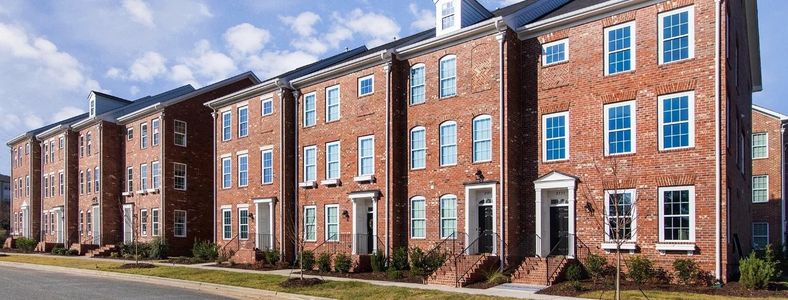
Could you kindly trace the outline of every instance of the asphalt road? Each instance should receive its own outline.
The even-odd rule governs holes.
[[[58,273],[4,267],[0,267],[0,299],[9,300],[23,300],[42,299],[51,300],[66,299],[70,300],[79,299],[203,299],[231,299],[209,294],[205,294],[189,290],[132,282]]]

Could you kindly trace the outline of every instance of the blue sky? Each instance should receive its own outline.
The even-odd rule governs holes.
[[[256,0],[220,1],[202,0],[119,0],[114,2],[91,0],[52,1],[0,0],[0,140],[4,142],[27,130],[84,112],[89,91],[98,90],[129,99],[134,99],[187,84],[201,86],[249,70],[264,78],[349,48],[365,44],[372,46],[433,27],[433,0],[392,1],[378,0],[286,0]],[[788,43],[780,19],[780,13],[788,11],[788,1],[760,0],[759,4],[764,80],[764,91],[756,95],[754,102],[788,114],[788,88],[783,82],[783,70],[788,69],[788,61],[779,54],[788,53]],[[0,150],[0,173],[9,174],[9,152]],[[490,10],[518,0],[480,0]]]

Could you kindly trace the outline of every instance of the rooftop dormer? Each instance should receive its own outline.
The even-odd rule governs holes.
[[[436,8],[436,35],[438,36],[450,33],[488,18],[492,16],[490,12],[475,0],[433,0]]]
[[[92,91],[88,97],[88,112],[90,118],[94,117],[108,111],[113,110],[126,105],[127,105],[133,102],[118,97],[106,94],[100,92]]]

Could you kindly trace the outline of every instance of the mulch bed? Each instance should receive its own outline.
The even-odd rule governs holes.
[[[639,289],[646,291],[647,296],[649,290],[654,290],[712,295],[717,296],[742,297],[758,298],[779,297],[788,297],[788,292],[782,285],[771,285],[769,290],[748,290],[737,282],[730,282],[722,287],[718,288],[709,287],[698,285],[681,285],[659,284],[646,284],[638,285],[633,282],[621,282],[621,290],[632,290],[636,291]],[[595,284],[589,280],[579,282],[579,286],[575,286],[570,282],[564,282],[556,284],[537,292],[539,294],[574,297],[590,292],[603,290],[610,291],[614,289],[614,285],[610,282],[606,284],[599,283]]]
[[[142,269],[155,268],[156,266],[152,264],[146,263],[129,263],[121,265],[117,268],[122,269]]]
[[[282,269],[275,266],[268,265],[264,265],[256,264],[258,265],[248,264],[234,264],[222,263],[218,263],[210,266],[220,268],[241,269],[248,270],[269,271]]]
[[[341,273],[325,272],[313,271],[303,271],[304,274],[310,275],[332,277],[336,277],[358,279],[366,280],[389,281],[395,282],[416,283],[423,283],[423,277],[419,276],[414,276],[408,271],[400,271],[402,276],[398,279],[388,279],[386,272],[371,272],[349,273],[339,274]]]
[[[8,248],[6,249],[0,249],[0,251],[7,253],[25,253],[29,254],[36,253],[33,251],[23,251],[19,249],[13,248]]]
[[[209,261],[205,261],[192,257],[171,257],[165,260],[161,260],[160,262],[165,263],[177,264],[182,265],[192,265],[197,264],[206,263]]]
[[[281,283],[280,282],[280,286],[286,288],[295,288],[308,287],[324,283],[324,281],[318,278],[303,278],[305,279],[297,278],[291,278]]]

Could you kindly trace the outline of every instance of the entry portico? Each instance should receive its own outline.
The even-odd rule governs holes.
[[[565,255],[570,258],[575,257],[575,221],[576,201],[575,194],[578,178],[573,176],[554,171],[541,177],[534,181],[535,189],[535,213],[536,255],[542,257],[553,255]]]

